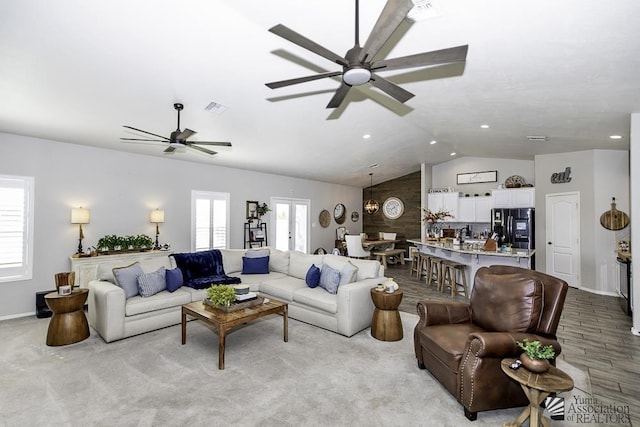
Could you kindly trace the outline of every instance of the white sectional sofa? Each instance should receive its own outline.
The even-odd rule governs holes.
[[[242,274],[243,260],[246,250],[223,250],[222,254],[224,270],[227,275],[241,278],[241,283],[249,285],[252,291],[258,291],[261,295],[288,303],[290,317],[349,337],[370,326],[374,309],[370,295],[371,288],[384,281],[384,269],[378,261],[354,259],[333,255],[311,255],[294,251],[286,252],[270,249],[269,274]],[[203,299],[206,291],[194,289],[184,286],[173,292],[163,291],[149,297],[134,296],[126,299],[124,290],[115,284],[112,269],[122,265],[100,264],[97,270],[97,279],[89,283],[88,315],[90,324],[107,343],[146,332],[181,323],[181,305]],[[340,271],[348,261],[358,268],[354,282],[338,286],[337,294],[331,294],[321,287],[309,288],[304,279],[312,263],[319,267],[325,264]],[[145,273],[153,272],[162,266],[168,269],[175,268],[174,257],[169,256],[140,262]]]

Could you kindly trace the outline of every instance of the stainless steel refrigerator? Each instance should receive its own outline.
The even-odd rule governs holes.
[[[529,249],[535,249],[535,208],[516,208],[508,209],[492,209],[492,229],[498,236],[498,245],[507,244],[511,244],[512,248]],[[535,258],[531,257],[531,269],[535,269]]]

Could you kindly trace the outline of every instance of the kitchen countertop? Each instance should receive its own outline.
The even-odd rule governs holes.
[[[531,250],[514,248],[507,252],[491,251],[486,251],[477,249],[465,248],[464,242],[462,245],[454,245],[451,243],[447,243],[432,241],[426,241],[418,238],[416,239],[407,239],[407,243],[412,243],[416,245],[423,245],[428,247],[441,249],[464,254],[479,255],[515,258],[529,258],[535,254],[535,249]]]

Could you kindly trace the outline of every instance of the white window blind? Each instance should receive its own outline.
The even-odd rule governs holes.
[[[34,177],[0,175],[0,282],[27,280],[32,278],[33,240]]]
[[[227,248],[229,245],[229,201],[230,197],[228,193],[192,191],[192,241],[191,246],[193,251]]]

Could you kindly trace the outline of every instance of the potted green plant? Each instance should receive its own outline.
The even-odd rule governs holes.
[[[206,292],[207,298],[214,306],[226,307],[230,305],[235,300],[236,296],[236,291],[233,286],[225,285],[213,285],[208,288]]]
[[[555,349],[550,345],[542,345],[539,340],[530,341],[526,338],[522,341],[517,341],[517,345],[524,351],[520,356],[520,360],[525,368],[536,373],[542,373],[547,371],[551,367],[549,360],[555,358]]]

